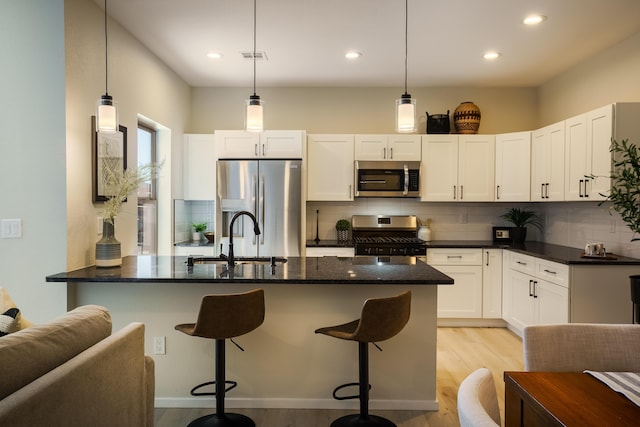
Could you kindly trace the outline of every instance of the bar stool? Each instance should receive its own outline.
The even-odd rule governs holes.
[[[629,275],[630,281],[631,298],[632,304],[632,324],[640,324],[640,275]]]
[[[264,289],[256,289],[245,293],[210,295],[205,295],[202,299],[196,323],[182,324],[176,325],[175,329],[188,335],[207,338],[215,340],[216,353],[215,362],[215,381],[207,382],[194,387],[190,393],[195,396],[208,395],[216,395],[216,413],[198,418],[190,423],[188,427],[255,427],[253,420],[241,414],[225,413],[224,406],[225,393],[235,387],[237,383],[233,381],[225,381],[225,340],[251,332],[263,323],[265,313],[264,294]],[[196,392],[202,387],[215,384],[215,393]],[[228,389],[225,384],[231,384]]]
[[[337,338],[347,340],[357,341],[359,350],[359,382],[346,384],[336,387],[333,392],[333,397],[338,400],[359,398],[360,406],[360,413],[344,416],[333,421],[330,427],[379,427],[397,427],[394,423],[384,418],[368,414],[369,391],[371,387],[369,383],[368,350],[368,344],[386,340],[398,334],[408,322],[410,316],[411,292],[407,291],[396,296],[390,297],[367,299],[363,306],[360,319],[344,324],[320,328],[314,332]],[[338,397],[336,393],[343,388],[359,385],[359,394],[354,396]]]

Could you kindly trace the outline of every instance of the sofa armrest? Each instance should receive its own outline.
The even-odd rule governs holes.
[[[148,425],[148,416],[153,421],[153,412],[148,415],[148,401],[154,397],[148,392],[147,383],[150,377],[145,372],[149,365],[144,353],[144,325],[140,323],[132,323],[120,330],[0,401],[0,425],[64,427],[68,425],[138,427]]]
[[[146,395],[146,427],[154,427],[155,407],[155,361],[149,356],[145,354],[145,381],[146,387],[145,391]]]

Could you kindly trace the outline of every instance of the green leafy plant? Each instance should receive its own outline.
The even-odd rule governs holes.
[[[195,232],[202,232],[206,230],[207,226],[207,224],[205,223],[192,223],[191,225],[193,228]]]
[[[636,234],[640,234],[640,158],[636,144],[630,143],[627,138],[618,143],[614,138],[609,151],[613,154],[611,180],[611,190],[608,195],[600,194],[607,198],[598,204],[601,205],[608,201],[612,203],[611,210],[618,212],[628,228]],[[640,237],[635,237],[630,240],[633,241],[640,240]],[[595,179],[596,177],[590,176]]]
[[[351,227],[351,225],[349,221],[345,219],[341,219],[337,221],[335,226],[336,230],[341,231],[348,231]]]
[[[523,209],[515,208],[511,208],[505,213],[500,217],[513,224],[513,225],[517,227],[525,227],[529,225],[533,226],[539,230],[542,230],[542,222],[539,216],[533,211]]]

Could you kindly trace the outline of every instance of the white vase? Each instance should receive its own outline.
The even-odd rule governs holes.
[[[201,232],[192,232],[192,241],[197,243],[200,242],[201,238],[202,237]]]
[[[427,226],[423,226],[419,227],[417,235],[420,240],[428,242],[431,241],[431,229]]]

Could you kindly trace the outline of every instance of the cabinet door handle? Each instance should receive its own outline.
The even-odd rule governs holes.
[[[463,198],[463,185],[461,185],[460,188],[460,200],[464,199]]]
[[[537,286],[538,282],[537,281],[533,281],[533,296],[534,298],[538,298],[537,291]]]
[[[529,280],[529,296],[532,297],[533,297],[532,284],[533,286],[533,280]]]
[[[543,183],[541,183],[541,198],[544,199],[545,197],[545,190],[544,192],[545,184]]]
[[[393,147],[391,147],[390,150],[390,159],[393,160]]]
[[[349,185],[349,187],[348,192],[350,200],[352,197],[353,199],[352,191],[352,187],[353,189],[352,185]]]
[[[582,189],[584,181],[584,180],[580,179],[582,180],[579,180],[579,197],[584,197]]]
[[[587,198],[589,197],[589,194],[587,190],[587,184],[590,182],[588,181],[590,180],[586,179],[584,181],[584,197]]]
[[[265,148],[266,144],[262,144],[262,156],[265,156]]]
[[[555,275],[556,273],[557,275],[557,272],[546,269],[542,270],[546,273]]]
[[[386,159],[386,148],[383,148],[383,159]]]
[[[254,144],[254,151],[255,157],[258,157],[259,153],[258,152],[258,144],[256,144],[258,143]]]
[[[460,259],[463,257],[460,255],[447,255],[447,259]]]
[[[549,183],[546,183],[545,186],[545,198],[548,199],[549,199]]]
[[[457,194],[457,189],[455,184],[453,187],[453,199],[456,200]]]
[[[517,264],[525,266],[527,265],[527,263],[520,261],[516,261]]]
[[[488,251],[484,252],[486,253],[486,266],[489,266],[489,253]]]
[[[499,192],[500,188],[499,184],[496,188],[496,199],[499,200],[500,198]]]

